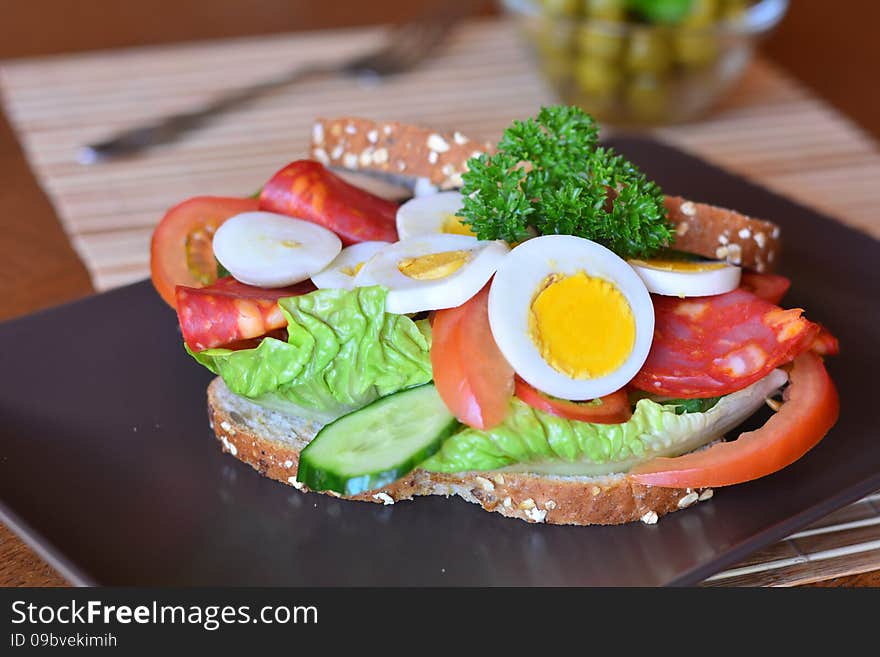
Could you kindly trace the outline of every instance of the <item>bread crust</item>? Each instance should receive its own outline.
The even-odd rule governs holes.
[[[460,188],[462,184],[461,174],[467,171],[466,160],[476,155],[494,152],[494,144],[472,139],[458,132],[442,133],[421,127],[393,122],[379,122],[353,117],[317,120],[312,135],[311,156],[325,164],[353,171],[364,171],[384,174],[398,178],[426,178],[440,189]],[[775,223],[746,216],[725,208],[689,201],[681,197],[667,196],[665,200],[666,209],[676,232],[675,249],[727,262],[760,272],[772,272],[780,252],[780,229]],[[441,150],[432,150],[432,144]]]
[[[318,118],[313,126],[311,157],[328,166],[344,168],[353,171],[366,170],[398,177],[426,179],[441,190],[462,187],[461,175],[467,170],[466,162],[471,157],[494,149],[491,143],[472,139],[457,132],[442,132],[419,126],[390,121],[379,122],[357,117],[330,118]]]
[[[495,472],[437,473],[415,470],[405,477],[379,489],[346,498],[353,500],[389,504],[423,495],[457,495],[490,511],[529,522],[579,525],[624,523],[639,520],[651,524],[662,515],[691,505],[700,497],[706,498],[712,493],[699,490],[646,486],[632,482],[623,475],[603,477],[555,477],[521,473]],[[251,466],[264,476],[295,487],[302,492],[311,492],[295,478],[301,451],[320,427],[306,423],[290,424],[295,419],[262,407],[232,393],[218,376],[209,386],[207,395],[210,423],[224,451]]]
[[[678,250],[701,255],[708,258],[722,260],[760,272],[771,271],[778,259],[781,245],[779,227],[771,222],[753,218],[728,209],[687,200],[681,197],[666,196],[665,205],[670,219],[675,226],[676,237],[674,247]]]

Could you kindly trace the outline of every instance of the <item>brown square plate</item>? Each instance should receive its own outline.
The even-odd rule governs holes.
[[[786,245],[779,271],[794,280],[786,305],[806,308],[810,318],[827,324],[840,339],[843,354],[828,363],[843,399],[840,422],[817,448],[788,469],[749,484],[718,490],[713,499],[664,518],[657,524],[586,528],[532,525],[490,514],[459,499],[427,498],[386,507],[306,494],[264,478],[220,450],[206,422],[205,388],[212,376],[184,353],[174,314],[144,282],[0,325],[0,516],[75,583],[114,585],[654,585],[695,583],[880,486],[880,439],[874,414],[873,377],[880,369],[877,344],[880,326],[880,242],[672,148],[647,140],[619,139],[611,143],[645,169],[667,192],[733,208],[781,223]]]

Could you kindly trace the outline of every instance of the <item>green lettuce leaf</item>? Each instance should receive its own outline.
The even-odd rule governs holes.
[[[430,329],[406,316],[386,313],[384,309],[387,290],[379,285],[349,290],[327,289],[296,297],[281,299],[279,304],[288,321],[288,342],[266,337],[255,349],[243,350],[211,349],[191,354],[196,360],[221,377],[233,392],[273,408],[326,421],[404,388],[429,382],[432,378],[429,353]]]
[[[445,441],[440,450],[418,467],[426,470],[449,473],[478,470],[504,470],[560,475],[599,475],[626,471],[636,464],[657,456],[676,456],[693,450],[719,438],[753,414],[788,378],[782,370],[776,371],[745,389],[720,398],[711,408],[702,412],[679,413],[677,405],[664,405],[646,398],[638,401],[632,417],[626,423],[606,425],[569,420],[539,411],[514,398],[508,416],[500,426],[487,431],[465,428]]]
[[[676,399],[670,399],[657,402],[666,406],[674,406],[677,414],[692,413],[702,413],[712,408],[722,397],[712,397],[710,398]]]

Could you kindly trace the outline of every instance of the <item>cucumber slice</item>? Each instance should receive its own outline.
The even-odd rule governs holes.
[[[297,480],[313,490],[330,490],[345,495],[354,495],[381,487],[402,477],[439,449],[443,441],[458,429],[459,423],[447,408],[431,382],[381,398],[363,408],[343,416],[322,428],[301,454],[297,475]]]

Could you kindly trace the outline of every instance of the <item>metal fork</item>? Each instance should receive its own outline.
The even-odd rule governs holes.
[[[108,159],[135,154],[157,145],[171,142],[204,124],[209,120],[290,84],[310,78],[343,74],[371,80],[377,80],[412,69],[426,58],[441,43],[457,22],[465,16],[464,7],[471,3],[458,0],[454,2],[443,2],[443,11],[425,14],[391,29],[382,45],[374,50],[340,62],[315,62],[302,65],[275,77],[225,93],[198,109],[167,116],[152,123],[127,129],[101,141],[83,146],[76,155],[81,164],[92,164]]]

